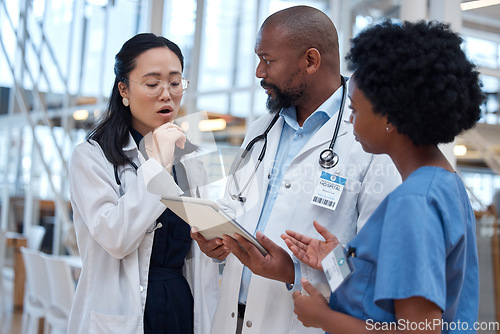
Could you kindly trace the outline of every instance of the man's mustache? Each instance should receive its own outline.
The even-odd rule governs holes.
[[[278,87],[275,85],[269,83],[264,80],[261,80],[260,84],[262,88],[267,89],[272,89],[276,91],[277,89],[278,91]]]

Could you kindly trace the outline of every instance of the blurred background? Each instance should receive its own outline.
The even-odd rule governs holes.
[[[277,0],[4,0],[0,0],[0,203],[1,231],[6,232],[4,244],[5,254],[0,261],[5,279],[0,288],[1,297],[0,332],[17,333],[11,326],[10,315],[24,298],[4,287],[11,282],[23,286],[25,278],[14,275],[23,268],[16,260],[20,244],[29,239],[39,225],[45,229],[36,247],[49,254],[77,256],[68,191],[68,164],[73,149],[95,124],[104,109],[114,81],[114,56],[125,41],[139,32],[151,32],[165,36],[179,45],[185,56],[184,75],[191,83],[184,97],[180,116],[203,113],[204,119],[196,125],[200,132],[207,132],[219,156],[208,162],[216,165],[223,161],[231,161],[243,139],[248,124],[265,113],[266,96],[255,76],[257,58],[254,52],[255,36],[264,18],[277,10],[300,4],[316,7],[330,16],[339,31],[341,58],[348,52],[350,39],[364,28],[387,18],[395,20],[437,20],[447,22],[463,36],[465,51],[479,68],[487,100],[483,107],[484,116],[475,128],[457,137],[454,143],[441,148],[463,178],[477,216],[477,233],[481,267],[481,321],[500,322],[500,263],[494,195],[500,190],[500,120],[499,116],[500,68],[500,1],[420,0],[319,0],[299,1]],[[218,182],[214,182],[212,193],[215,199],[223,193],[224,168]],[[350,75],[346,63],[342,61],[343,75]],[[482,333],[496,332],[489,329]]]

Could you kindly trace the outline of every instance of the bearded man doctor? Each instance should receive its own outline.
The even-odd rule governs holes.
[[[296,6],[278,12],[268,17],[259,30],[254,51],[260,59],[255,73],[268,95],[267,106],[270,112],[251,124],[242,147],[248,152],[234,162],[234,174],[229,177],[225,198],[220,203],[226,212],[251,233],[255,233],[258,240],[269,252],[265,257],[250,243],[238,235],[226,236],[222,239],[205,240],[196,230],[191,234],[206,254],[214,259],[225,262],[221,286],[221,293],[212,326],[212,333],[223,334],[246,333],[322,333],[321,329],[305,328],[294,314],[292,292],[300,288],[300,277],[306,278],[327,297],[330,291],[324,274],[294,259],[280,236],[287,228],[312,237],[319,237],[311,223],[316,220],[337,236],[342,244],[346,244],[360,229],[383,198],[402,181],[389,158],[365,153],[354,137],[349,119],[349,112],[343,112],[346,102],[346,82],[340,73],[337,32],[331,20],[322,12],[309,6]]]

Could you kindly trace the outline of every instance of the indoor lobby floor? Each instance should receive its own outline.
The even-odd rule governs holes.
[[[11,277],[4,275],[3,282],[3,289],[0,288],[0,333],[5,334],[22,334],[22,310],[14,310],[12,304],[13,306],[13,281]]]

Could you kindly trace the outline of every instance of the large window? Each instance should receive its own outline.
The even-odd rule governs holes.
[[[476,65],[491,68],[500,68],[500,46],[499,42],[494,41],[470,36],[465,36],[464,39],[466,52]]]

